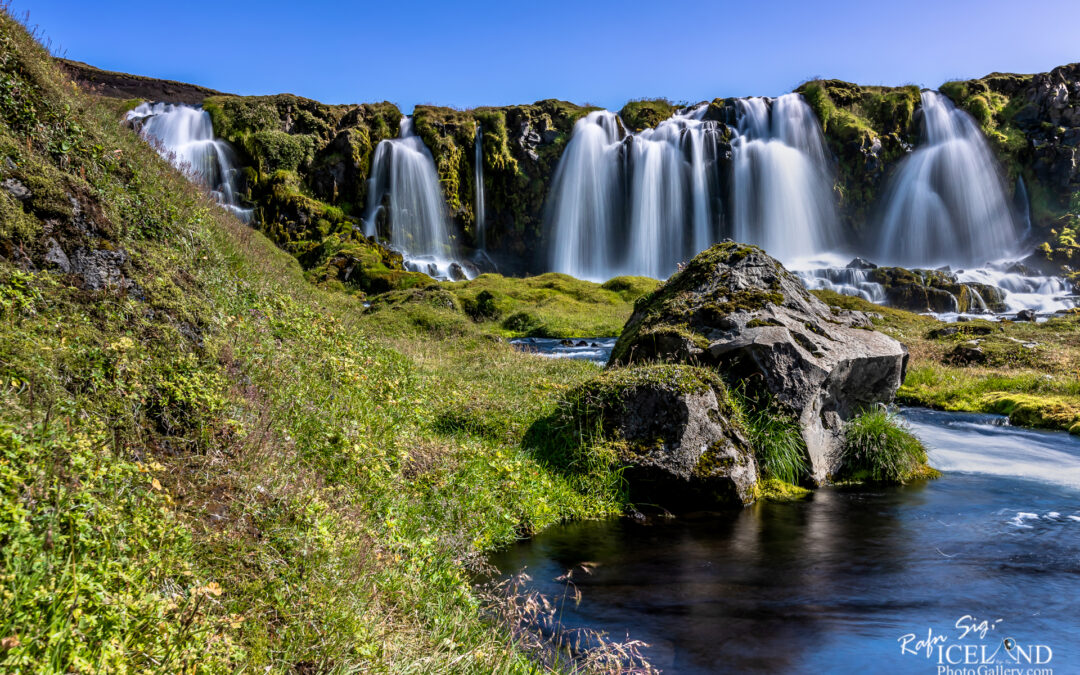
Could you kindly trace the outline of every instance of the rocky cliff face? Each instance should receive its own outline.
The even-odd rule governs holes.
[[[65,64],[74,78],[110,96],[158,98],[193,103],[202,101],[213,117],[216,133],[234,143],[245,158],[249,199],[259,207],[255,221],[288,250],[308,261],[319,259],[321,242],[329,236],[352,236],[364,207],[374,148],[380,140],[397,136],[401,112],[391,103],[330,106],[293,96],[233,97],[186,85],[99,71],[84,64]],[[466,248],[476,244],[475,161],[477,127],[484,129],[481,152],[485,193],[487,246],[503,271],[522,274],[544,271],[546,236],[543,211],[555,169],[576,121],[593,109],[553,99],[526,105],[481,108],[465,111],[419,105],[415,112],[415,128],[431,151],[458,241]],[[977,120],[1003,165],[1003,179],[1012,190],[1022,178],[1031,202],[1035,236],[1046,243],[1033,263],[1056,269],[1080,262],[1080,197],[1080,63],[1036,75],[992,74],[976,80],[945,83],[940,90]],[[818,116],[836,163],[836,198],[851,238],[864,236],[891,171],[919,142],[919,91],[917,87],[867,87],[836,80],[815,80],[797,88]],[[658,124],[675,110],[670,101],[644,100],[629,103],[619,112],[627,128],[635,131]],[[710,104],[705,117],[733,128],[736,121],[734,99],[716,99]],[[722,180],[731,175],[730,132],[719,134]]]
[[[545,100],[529,105],[478,108],[467,111],[428,106],[417,106],[414,115],[417,131],[432,153],[450,213],[469,246],[476,245],[476,189],[474,164],[477,125],[482,129],[482,156],[488,250],[504,271],[517,273],[544,272],[542,252],[544,205],[561,152],[568,141],[575,122],[593,109],[557,100]]]

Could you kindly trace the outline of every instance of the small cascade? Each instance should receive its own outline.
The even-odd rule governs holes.
[[[965,290],[969,297],[969,313],[984,314],[990,312],[988,305],[978,290],[974,286],[967,284],[960,284]]]
[[[809,269],[792,271],[799,276],[805,286],[810,290],[826,290],[845,295],[860,297],[872,303],[881,304],[886,301],[885,289],[881,284],[869,279],[869,274],[868,270],[843,267],[817,267]]]
[[[571,139],[556,171],[547,216],[552,234],[550,253],[552,269],[585,279],[604,280],[623,273],[665,278],[675,271],[677,265],[718,240],[722,210],[717,162],[717,123],[703,120],[705,105],[680,112],[653,128],[629,135],[614,112],[596,110],[577,122]]]
[[[475,222],[477,247],[481,252],[486,251],[486,229],[485,206],[483,175],[483,134],[481,125],[477,124],[476,129],[474,163],[475,199]]]
[[[734,239],[758,245],[785,263],[832,250],[840,243],[839,226],[831,186],[830,163],[819,124],[812,111],[799,94],[788,94],[771,101],[761,97],[737,100],[737,133],[732,142],[734,165],[733,191]]]
[[[996,287],[1001,290],[1004,302],[1008,313],[1015,313],[1024,310],[1031,310],[1039,314],[1048,314],[1069,309],[1077,305],[1077,299],[1072,293],[1064,278],[1053,276],[1038,276],[1018,270],[1007,264],[995,264],[980,268],[957,271],[957,281],[963,284],[978,283]]]
[[[1018,242],[1018,232],[993,156],[979,127],[971,116],[955,107],[948,98],[934,91],[923,91],[922,96],[922,115],[923,135],[919,146],[900,166],[885,195],[883,217],[875,230],[881,234],[877,252],[880,260],[899,265],[931,267],[944,264],[969,265],[1000,259],[1014,253]]]
[[[208,188],[218,203],[235,214],[242,222],[250,222],[254,210],[240,207],[238,197],[238,161],[235,153],[227,142],[214,136],[212,121],[208,113],[199,107],[180,104],[143,102],[128,113],[126,119],[135,124],[141,135],[151,143],[159,153],[194,182]]]
[[[444,202],[432,156],[413,128],[412,118],[405,116],[401,118],[399,138],[380,141],[375,151],[368,191],[368,203],[364,219],[367,236],[376,236],[380,223],[385,222],[390,245],[401,252],[409,269],[426,273],[437,278],[451,278],[454,265],[454,249],[449,238],[449,226]]]

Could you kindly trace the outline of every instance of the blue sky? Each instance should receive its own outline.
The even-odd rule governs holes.
[[[107,69],[191,82],[236,94],[292,93],[331,103],[391,100],[407,111],[419,102],[464,107],[530,102],[551,97],[617,109],[629,99],[661,96],[691,102],[722,96],[778,95],[817,75],[871,84],[914,84],[933,87],[948,79],[978,77],[993,71],[1036,72],[1080,60],[1080,0],[1044,2],[941,0],[835,2],[827,3],[788,0],[699,3],[624,2],[428,2],[241,1],[172,3],[149,0],[13,0],[13,12],[30,11],[30,24],[36,24],[71,58]]]

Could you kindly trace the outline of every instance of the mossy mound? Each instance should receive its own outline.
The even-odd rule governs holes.
[[[647,128],[654,128],[663,121],[670,118],[679,108],[667,99],[642,99],[626,103],[619,112],[619,116],[623,123],[630,130],[637,132]]]
[[[484,274],[470,281],[447,282],[443,285],[458,297],[464,310],[476,320],[487,325],[492,331],[507,337],[604,337],[617,335],[632,311],[634,301],[660,284],[655,280],[639,277],[618,277],[602,285],[557,273],[548,273],[534,277],[514,278],[493,274]]]
[[[801,85],[796,91],[802,95],[820,120],[827,144],[838,160],[837,188],[841,212],[852,230],[859,231],[869,220],[873,206],[882,193],[890,168],[905,156],[918,139],[919,130],[915,121],[915,112],[920,103],[920,91],[916,86],[892,87],[862,86],[838,80],[815,80]]]
[[[623,330],[612,353],[611,364],[628,363],[632,352],[638,351],[640,358],[660,358],[670,345],[687,342],[700,348],[707,346],[712,324],[735,312],[747,312],[761,309],[770,303],[778,305],[784,302],[781,286],[781,274],[795,279],[782,268],[762,287],[742,285],[730,276],[716,276],[716,269],[736,265],[750,255],[765,255],[760,248],[728,241],[714,245],[691,260],[686,267],[656,289],[636,301],[634,314]]]

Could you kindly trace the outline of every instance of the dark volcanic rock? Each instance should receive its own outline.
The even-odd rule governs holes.
[[[987,355],[980,347],[966,344],[964,345],[959,345],[945,355],[945,359],[948,363],[961,366],[981,364],[987,362]]]
[[[898,267],[877,267],[869,273],[869,279],[880,284],[885,288],[886,305],[915,312],[968,312],[972,313],[1005,311],[1006,307],[1000,290],[988,285],[976,283],[961,283],[953,273],[947,269],[932,270],[918,269],[910,270]]]
[[[848,269],[869,270],[875,269],[879,266],[862,258],[856,257],[846,266]]]
[[[706,508],[720,504],[739,505],[753,501],[757,472],[755,459],[729,400],[725,384],[711,371],[684,365],[655,364],[612,370],[581,386],[567,397],[568,404],[562,414],[575,421],[569,428],[602,430],[601,447],[614,455],[609,458],[622,467],[634,501],[658,504],[669,509]]]
[[[640,299],[614,350],[609,366],[654,361],[694,363],[714,368],[729,381],[767,395],[786,408],[799,420],[809,453],[814,479],[824,481],[838,469],[843,422],[864,407],[892,400],[904,376],[908,352],[898,341],[870,329],[870,320],[860,312],[834,311],[808,292],[798,278],[757,247],[724,242],[708,249],[652,294]]]
[[[175,103],[200,104],[206,97],[222,93],[211,89],[186,83],[102,70],[81,62],[64,59],[56,59],[59,66],[86,91],[113,98],[130,99],[134,98],[155,101],[165,101]]]
[[[79,248],[70,257],[70,271],[82,277],[85,287],[90,290],[103,290],[110,287],[119,288],[125,288],[129,284],[120,268],[127,262],[127,255],[124,251],[94,250]]]
[[[1022,322],[1035,322],[1037,318],[1036,313],[1032,310],[1026,309],[1018,312],[1014,319],[1015,321]]]

